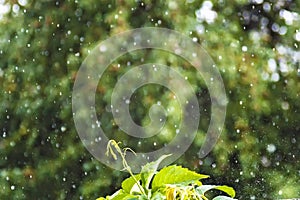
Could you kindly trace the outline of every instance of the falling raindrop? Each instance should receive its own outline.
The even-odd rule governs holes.
[[[267,151],[270,153],[272,153],[276,151],[276,146],[273,144],[268,144],[267,147]]]
[[[61,129],[62,132],[65,132],[66,131],[66,127],[64,126],[62,126]]]

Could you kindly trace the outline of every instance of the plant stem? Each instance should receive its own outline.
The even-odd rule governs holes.
[[[135,177],[130,167],[127,162],[125,157],[127,149],[133,152],[135,155],[135,153],[132,149],[128,148],[124,148],[123,150],[119,147],[119,143],[118,143],[114,140],[109,140],[107,147],[107,151],[106,154],[108,155],[110,153],[116,161],[117,159],[117,157],[113,150],[111,146],[114,146],[117,152],[118,152],[122,159],[122,162],[124,169],[128,171],[130,175],[134,180],[138,187],[141,193],[148,199],[148,197],[139,182]]]

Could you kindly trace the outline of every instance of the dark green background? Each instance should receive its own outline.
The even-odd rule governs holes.
[[[95,1],[91,0],[75,1],[28,0],[26,5],[21,5],[15,0],[4,0],[4,4],[11,5],[10,11],[1,17],[0,26],[0,199],[92,199],[112,193],[118,188],[122,179],[129,175],[124,172],[118,172],[104,166],[87,152],[77,135],[72,117],[71,102],[72,89],[78,68],[83,60],[98,42],[120,32],[139,27],[162,27],[169,28],[196,39],[204,47],[214,60],[222,74],[229,103],[224,130],[214,150],[205,159],[199,160],[197,153],[203,142],[209,121],[210,111],[209,93],[202,79],[191,66],[174,55],[156,50],[146,50],[126,54],[113,63],[99,83],[97,98],[97,112],[103,128],[109,137],[121,142],[137,151],[148,151],[158,148],[172,139],[180,112],[177,101],[172,98],[172,93],[165,88],[152,85],[143,87],[133,95],[130,106],[133,119],[139,124],[146,124],[150,121],[147,114],[150,106],[158,101],[167,108],[175,108],[164,130],[166,137],[155,137],[148,140],[140,140],[129,137],[114,125],[112,116],[107,108],[110,102],[110,95],[118,78],[133,66],[145,63],[159,63],[173,66],[183,73],[196,89],[200,105],[201,115],[199,130],[193,146],[176,162],[204,174],[210,174],[212,178],[205,183],[227,184],[236,188],[238,199],[274,199],[300,197],[299,177],[300,173],[299,153],[300,127],[300,64],[299,43],[295,36],[300,26],[300,2],[296,0],[282,1],[266,1],[259,3],[243,0],[212,0],[214,10],[218,15],[213,23],[197,20],[196,13],[202,6],[203,1],[147,1]],[[291,23],[284,18],[284,10],[294,15],[295,20]],[[274,59],[278,65],[274,72],[268,66],[269,59]],[[272,80],[276,73],[279,75],[279,80]],[[247,46],[247,51],[242,51],[242,46]],[[285,72],[282,66],[287,66],[289,70]]]

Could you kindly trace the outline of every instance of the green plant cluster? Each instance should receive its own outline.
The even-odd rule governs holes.
[[[204,186],[200,180],[210,177],[209,176],[197,173],[181,166],[173,165],[165,167],[159,171],[158,168],[161,162],[170,155],[163,155],[156,161],[148,163],[141,168],[141,173],[133,175],[130,168],[127,163],[125,158],[128,148],[121,149],[118,143],[113,140],[111,140],[108,145],[108,154],[111,153],[116,160],[118,156],[114,153],[114,149],[117,151],[123,161],[124,169],[128,171],[131,176],[122,182],[122,188],[110,196],[97,198],[97,200],[164,200],[162,199],[171,200],[209,200],[205,195],[206,192],[212,189],[216,189],[227,193],[231,197],[220,195],[213,198],[212,200],[234,200],[235,192],[233,188],[227,186],[205,185]]]

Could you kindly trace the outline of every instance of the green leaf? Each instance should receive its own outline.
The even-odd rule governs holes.
[[[156,175],[153,180],[152,185],[152,189],[154,189],[154,190],[167,184],[183,184],[187,185],[188,184],[197,182],[200,179],[208,178],[210,176],[206,175],[199,174],[186,168],[182,168],[181,166],[172,165],[164,168],[159,172]]]
[[[101,197],[96,200],[138,200],[138,196],[132,195],[127,193],[123,190],[118,190],[118,191],[113,194],[114,195],[108,196],[105,198]]]
[[[218,196],[212,199],[213,200],[236,200],[232,198],[231,197],[223,196],[222,196]]]
[[[147,197],[143,195],[139,195],[138,198],[138,200],[148,200],[148,198]]]
[[[132,188],[136,183],[133,177],[130,177],[126,179],[122,182],[122,188],[126,193],[130,194],[130,192]],[[134,176],[135,178],[138,182],[141,178],[141,175],[139,174],[135,175]]]
[[[160,163],[166,158],[172,155],[170,154],[166,155],[164,155],[159,158],[158,160],[148,163],[142,167],[141,171],[141,175],[142,185],[145,190],[148,190],[149,188],[150,183],[153,177],[156,173]]]
[[[108,199],[110,200],[138,200],[139,198],[139,197],[134,195],[123,193],[121,193],[111,198]]]
[[[141,188],[140,183],[135,183],[131,189],[130,192],[130,194],[139,195],[145,194],[145,192],[143,188]]]
[[[151,200],[161,200],[166,199],[166,195],[161,193],[159,190],[158,192],[156,192],[152,195]]]
[[[207,185],[203,185],[198,187],[197,186],[196,191],[199,193],[203,195],[205,195],[203,194],[209,190],[214,189],[216,189],[222,191],[226,193],[230,196],[233,197],[235,196],[235,192],[233,188],[228,186],[223,185],[223,186]]]
[[[213,185],[202,185],[198,187],[197,186],[196,190],[199,194],[204,195],[206,191],[207,192],[209,190],[213,189],[215,186]]]
[[[235,190],[231,187],[225,185],[221,186],[217,186],[214,188],[222,191],[228,194],[229,196],[234,197],[235,197]]]

